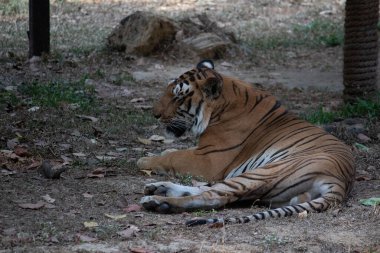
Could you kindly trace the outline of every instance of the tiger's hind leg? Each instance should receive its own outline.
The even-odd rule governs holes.
[[[199,193],[194,195],[183,194],[184,193],[183,189],[192,190],[195,194],[197,187],[190,187],[178,185],[168,182],[164,182],[165,186],[169,186],[172,188],[164,190],[165,194],[159,194],[163,191],[159,190],[163,183],[154,183],[146,186],[148,196],[143,197],[140,202],[146,209],[166,213],[189,211],[199,209],[209,210],[219,208],[241,199],[253,198],[257,198],[260,196],[255,193],[261,193],[266,191],[270,185],[268,181],[255,180],[249,177],[249,173],[234,178],[228,179],[211,187],[202,189],[198,189]],[[174,192],[173,189],[180,189]],[[177,195],[182,192],[182,196]],[[157,195],[148,195],[153,193]]]

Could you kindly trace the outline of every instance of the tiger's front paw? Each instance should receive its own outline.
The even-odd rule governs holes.
[[[140,170],[150,170],[151,168],[151,162],[152,158],[150,157],[144,157],[140,158],[137,162],[137,165]]]
[[[168,172],[161,166],[156,164],[155,161],[155,157],[141,157],[137,162],[137,167],[141,170],[149,170],[159,175],[168,175]]]

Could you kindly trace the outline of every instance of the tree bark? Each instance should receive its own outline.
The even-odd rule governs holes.
[[[343,97],[345,102],[353,102],[360,98],[365,99],[369,98],[376,93],[377,87],[377,75],[378,53],[378,36],[377,25],[379,17],[379,0],[347,0],[345,8],[345,23],[344,62],[343,73],[344,91]]]
[[[29,34],[28,32],[29,38],[29,57],[40,56],[44,53],[50,53],[50,9],[49,0],[29,0]]]

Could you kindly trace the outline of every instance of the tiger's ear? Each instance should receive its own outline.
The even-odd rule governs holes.
[[[205,68],[214,69],[214,64],[212,60],[202,60],[202,61],[198,63],[196,67],[200,69],[201,68]]]
[[[202,89],[202,90],[205,94],[207,98],[215,99],[219,97],[222,91],[222,85],[223,87],[222,80],[215,77],[209,77],[211,78],[207,78],[206,82],[203,84]]]

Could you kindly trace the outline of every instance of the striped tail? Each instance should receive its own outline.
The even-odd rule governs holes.
[[[301,213],[305,211],[309,213],[312,212],[321,212],[329,208],[330,204],[326,197],[321,197],[314,200],[307,202],[302,203],[295,205],[291,205],[274,209],[269,210],[254,214],[246,216],[231,218],[197,218],[190,220],[186,222],[186,226],[193,226],[209,224],[223,223],[227,224],[240,223],[246,223],[254,221],[264,220],[268,218],[279,218],[286,217]]]

